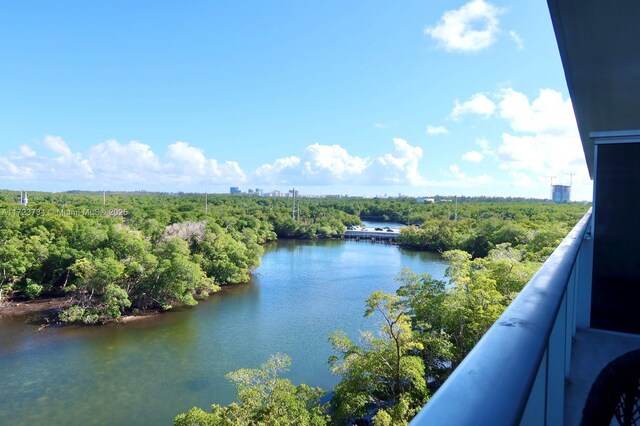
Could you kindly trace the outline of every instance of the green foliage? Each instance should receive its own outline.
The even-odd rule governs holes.
[[[64,322],[68,323],[81,322],[85,316],[86,310],[84,307],[75,305],[68,308],[63,311],[59,315],[59,319]]]
[[[290,380],[281,378],[281,374],[287,371],[291,363],[291,359],[287,355],[277,354],[271,356],[267,362],[259,369],[241,369],[228,374],[227,378],[231,381],[236,389],[238,403],[233,403],[227,406],[212,405],[210,414],[195,407],[186,413],[180,414],[174,420],[175,426],[200,425],[237,425],[241,426],[260,425],[284,425],[321,426],[327,424],[328,416],[324,413],[327,408],[319,403],[323,391],[318,388],[312,388],[306,385],[294,386]]]
[[[507,243],[501,243],[491,250],[486,257],[476,258],[462,250],[445,251],[444,258],[451,263],[446,272],[449,282],[435,280],[426,274],[418,275],[405,268],[398,278],[401,285],[394,296],[377,291],[367,298],[365,315],[376,315],[380,320],[380,330],[377,337],[368,331],[362,334],[363,344],[355,345],[344,332],[338,331],[331,334],[330,341],[337,354],[328,359],[333,373],[342,375],[342,380],[335,388],[331,404],[333,420],[339,424],[371,416],[375,425],[406,425],[424,403],[429,393],[436,390],[504,310],[539,267],[539,263],[525,260],[524,253]]]
[[[105,305],[104,311],[108,317],[117,318],[121,316],[121,312],[123,309],[131,306],[131,301],[129,300],[127,292],[122,288],[113,284],[108,284],[105,289],[102,299]]]
[[[43,288],[43,286],[38,284],[34,282],[30,279],[27,279],[27,284],[24,291],[25,295],[31,299],[33,299],[39,296]]]
[[[586,211],[589,206],[582,204],[548,204],[528,202],[499,203],[493,202],[478,203],[462,202],[458,204],[458,214],[454,220],[450,203],[416,204],[411,206],[411,223],[420,223],[420,226],[410,226],[402,229],[398,242],[403,246],[438,252],[459,249],[470,253],[473,258],[486,257],[497,245],[506,243],[523,251],[527,260],[542,261],[547,257]],[[401,205],[393,206],[400,209]]]
[[[155,254],[159,260],[158,268],[155,272],[155,278],[145,287],[146,291],[144,295],[158,304],[166,310],[176,305],[196,305],[194,295],[199,290],[212,291],[217,289],[212,279],[207,276],[197,263],[190,259],[190,252],[187,242],[177,237],[173,237],[168,240],[159,244]]]
[[[405,395],[401,395],[399,401],[396,405],[389,407],[380,409],[373,417],[373,426],[396,426],[407,425],[412,418],[417,414],[421,407],[412,406],[412,401]]]
[[[422,349],[422,344],[414,338],[410,318],[407,313],[407,307],[401,297],[377,291],[366,300],[365,316],[375,315],[379,322],[380,328],[378,338],[368,331],[362,334],[363,346],[354,345],[344,332],[338,331],[331,334],[329,339],[337,354],[330,357],[329,362],[332,372],[342,376],[342,380],[334,389],[334,395],[331,401],[332,415],[340,421],[346,421],[355,417],[362,417],[383,408],[391,410],[387,413],[396,412],[406,413],[423,405],[426,400],[427,394],[423,359],[413,354]],[[395,406],[401,402],[408,405],[407,409],[393,411]]]
[[[269,206],[256,203],[257,199],[238,200],[225,197],[210,197],[209,211],[205,212],[198,196],[181,196],[114,194],[108,196],[109,205],[104,206],[100,196],[92,194],[43,194],[34,192],[30,194],[29,210],[10,202],[0,202],[0,300],[9,297],[37,297],[41,294],[70,296],[76,304],[86,310],[79,321],[102,322],[116,318],[133,309],[167,309],[177,306],[195,304],[197,298],[206,297],[223,285],[243,283],[250,279],[250,271],[259,265],[263,242],[276,239],[270,214],[288,216],[290,205],[286,200],[280,200]],[[126,209],[126,214],[122,217],[101,213],[113,208]],[[77,315],[62,314],[61,319],[76,321]],[[183,242],[170,241],[172,236]]]

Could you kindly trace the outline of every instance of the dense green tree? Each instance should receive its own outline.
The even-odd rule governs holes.
[[[188,245],[185,241],[177,237],[173,237],[168,240],[160,243],[155,251],[159,261],[158,266],[153,276],[145,288],[146,299],[154,302],[164,309],[169,309],[176,305],[196,305],[194,295],[200,292],[208,293],[219,289],[212,279],[208,277],[197,263],[190,259],[190,253]]]
[[[426,402],[427,392],[423,359],[413,354],[422,349],[422,344],[414,339],[410,318],[407,314],[407,306],[401,297],[377,291],[366,300],[365,316],[375,315],[380,324],[379,337],[370,332],[363,332],[363,346],[355,345],[344,332],[338,331],[331,334],[330,341],[337,354],[330,357],[329,362],[333,373],[341,375],[342,380],[334,389],[334,394],[331,401],[332,413],[338,420],[343,421],[362,416],[384,409],[393,418],[392,413],[402,413],[408,417],[394,420],[400,422],[405,421]],[[401,401],[410,405],[407,410],[392,410]]]
[[[256,426],[261,425],[272,426],[322,426],[327,424],[329,418],[325,413],[326,407],[320,404],[320,398],[324,392],[318,388],[312,388],[306,385],[294,385],[290,380],[280,377],[282,373],[288,371],[291,361],[289,356],[281,354],[275,354],[259,369],[242,369],[228,374],[227,378],[231,381],[236,389],[238,401],[227,406],[212,405],[210,414],[195,407],[186,413],[180,414],[175,418],[174,425],[179,426],[208,425],[215,426]]]

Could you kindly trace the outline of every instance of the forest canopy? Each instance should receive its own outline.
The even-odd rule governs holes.
[[[555,204],[527,201],[459,199],[457,203],[441,198],[434,204],[417,203],[413,198],[381,199],[349,198],[298,198],[294,208],[291,199],[245,196],[190,194],[116,193],[94,193],[31,193],[28,206],[20,205],[19,193],[0,190],[0,300],[65,297],[73,301],[57,318],[64,322],[98,323],[117,319],[122,315],[148,310],[163,310],[192,305],[224,286],[249,282],[251,271],[259,265],[264,243],[281,238],[309,239],[342,237],[348,226],[361,224],[361,220],[385,220],[411,224],[402,229],[398,242],[401,246],[444,253],[449,250],[464,250],[473,258],[485,258],[494,249],[511,250],[523,261],[540,262],[550,253],[588,207],[583,204]]]

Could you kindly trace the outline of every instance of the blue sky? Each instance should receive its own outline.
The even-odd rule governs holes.
[[[284,190],[295,186],[308,194],[396,195],[487,195],[548,197],[550,179],[566,184],[573,173],[573,199],[591,200],[591,188],[546,2],[468,1],[281,1],[101,2],[26,0],[0,3],[0,188],[60,191],[69,189],[193,191],[226,192],[230,186]]]

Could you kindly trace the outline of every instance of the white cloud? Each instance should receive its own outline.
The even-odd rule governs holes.
[[[449,116],[450,119],[459,120],[463,115],[470,114],[475,114],[487,118],[493,115],[496,109],[496,104],[483,93],[476,93],[468,100],[462,103],[461,104],[457,98],[454,102],[454,107]]]
[[[5,179],[14,180],[23,179],[31,177],[33,173],[31,169],[27,167],[21,167],[17,165],[6,157],[0,157],[0,178]]]
[[[485,49],[493,44],[499,31],[499,16],[503,10],[490,3],[483,0],[472,0],[458,9],[446,11],[435,26],[424,28],[425,34],[429,35],[437,41],[439,45],[447,51],[468,52],[473,52]]]
[[[484,157],[483,154],[477,151],[470,151],[463,154],[462,159],[462,160],[475,163],[478,163],[482,161]]]
[[[512,178],[513,186],[529,188],[537,183],[542,196],[548,197],[548,185],[550,176],[556,176],[561,181],[568,181],[568,174],[575,173],[573,194],[579,199],[590,199],[591,183],[585,164],[583,151],[570,99],[564,99],[561,93],[550,89],[541,89],[537,97],[532,101],[525,95],[512,89],[505,89],[499,94],[498,115],[509,123],[512,132],[503,132],[502,142],[496,151],[500,169],[507,171]]]
[[[541,183],[539,180],[535,179],[526,173],[515,171],[510,171],[509,175],[511,179],[511,185],[518,188],[522,188],[533,189],[533,188],[540,187]],[[541,184],[544,186],[544,183]]]
[[[482,138],[478,138],[475,142],[481,149],[481,153],[486,156],[494,156],[495,152],[494,151],[490,149],[489,143],[486,139]]]
[[[512,30],[511,29],[508,33],[510,37],[516,45],[517,49],[519,50],[523,50],[524,48],[524,42],[522,38],[516,31]]]
[[[115,140],[108,140],[90,148],[89,153],[88,160],[95,172],[105,176],[109,176],[111,180],[126,182],[132,180],[143,181],[158,176],[161,169],[160,161],[157,155],[152,151],[150,146],[136,141],[131,141],[127,144],[121,144]]]
[[[275,160],[273,164],[265,164],[257,168],[255,172],[256,179],[261,182],[276,184],[284,184],[289,181],[288,176],[291,172],[294,176],[301,163],[301,158],[294,156],[286,157]]]
[[[36,152],[27,145],[23,144],[24,145],[20,145],[20,147],[19,151],[21,156],[27,158],[36,156]]]
[[[165,166],[166,173],[176,181],[186,184],[195,184],[205,182],[220,184],[223,183],[244,183],[246,180],[246,175],[237,162],[231,161],[220,163],[215,159],[206,157],[203,150],[189,145],[188,143],[180,141],[170,145],[167,150],[166,156],[169,161]]]
[[[122,188],[137,189],[143,188],[173,190],[194,189],[202,185],[245,183],[246,175],[237,162],[231,161],[220,163],[215,159],[206,157],[203,151],[184,142],[177,142],[168,146],[164,160],[154,152],[149,145],[136,141],[122,144],[115,140],[108,140],[90,147],[85,154],[72,151],[64,140],[57,136],[46,136],[41,142],[51,154],[38,156],[28,145],[21,145],[19,154],[12,155],[10,159],[0,156],[0,178],[8,179],[27,178],[40,183],[47,182],[71,182],[70,188],[84,188],[93,189],[114,186]]]
[[[24,146],[20,149],[21,155],[0,158],[0,178],[7,179],[29,178],[37,182],[70,182],[69,188],[98,189],[108,187],[135,189],[145,188],[167,190],[193,190],[207,185],[242,184],[249,181],[246,174],[236,161],[221,162],[207,156],[203,149],[191,145],[187,142],[179,141],[169,145],[161,157],[149,145],[136,141],[121,143],[115,140],[108,140],[90,147],[84,153],[74,152],[60,136],[46,136],[42,142],[50,154],[39,156]],[[422,184],[424,180],[419,172],[419,163],[423,156],[422,148],[411,145],[403,139],[394,138],[394,151],[375,158],[361,157],[350,153],[341,145],[324,145],[317,143],[307,146],[301,156],[288,156],[258,167],[251,175],[254,182],[261,184],[286,184],[326,186],[336,184],[361,185],[386,185],[391,184],[414,185]]]
[[[305,157],[307,160],[304,164],[304,172],[309,175],[318,175],[325,174],[329,177],[334,177],[340,180],[345,176],[361,174],[363,170],[367,167],[367,160],[356,156],[351,156],[345,149],[338,145],[321,145],[317,143],[307,147],[305,150]]]
[[[45,169],[51,179],[68,181],[79,180],[93,179],[94,175],[91,166],[87,160],[82,158],[82,154],[72,152],[65,141],[59,136],[46,135],[42,143],[51,151],[59,156],[54,158],[40,157],[36,164],[38,169]]]
[[[460,170],[459,166],[455,164],[451,164],[445,175],[454,179],[440,184],[444,186],[467,187],[474,187],[492,184],[494,183],[494,178],[485,173],[474,176],[470,176]]]
[[[420,174],[418,169],[419,163],[423,156],[423,150],[419,147],[411,146],[406,140],[399,138],[394,138],[393,140],[396,152],[400,155],[386,154],[377,158],[369,171],[369,183],[388,184],[402,184],[407,183],[411,185],[421,185],[425,183],[424,179]]]
[[[295,183],[301,185],[325,185],[346,182],[353,182],[359,178],[368,165],[369,159],[350,155],[347,150],[338,145],[323,145],[316,143],[306,147],[301,158],[293,156],[278,159],[272,164],[264,164],[255,171],[256,178],[262,182],[273,183]]]
[[[444,134],[448,134],[449,132],[447,128],[443,126],[438,126],[428,125],[426,128],[426,132],[427,134],[432,136]]]
[[[53,152],[60,155],[64,157],[71,157],[72,155],[71,151],[64,140],[60,137],[52,136],[48,135],[44,138],[43,142],[46,147]]]
[[[351,155],[346,149],[338,145],[322,145],[317,143],[306,147],[301,158],[296,156],[281,158],[270,164],[264,164],[255,171],[255,178],[262,182],[283,184],[288,183],[303,185],[355,184],[377,185],[386,184],[405,184],[416,185],[425,182],[418,170],[418,164],[423,155],[422,148],[412,146],[406,141],[399,138],[394,138],[395,153],[389,153],[373,159]]]
[[[584,166],[584,156],[570,99],[563,99],[562,94],[550,89],[541,89],[537,98],[530,102],[527,96],[512,89],[506,89],[500,94],[501,99],[499,103],[499,116],[508,121],[513,133],[504,132],[502,136],[502,144],[497,151],[499,160],[511,170],[524,169],[539,173],[561,173],[576,166]]]
[[[179,141],[168,146],[166,156],[169,160],[169,167],[180,173],[185,173],[188,175],[206,175],[207,160],[202,149],[190,146],[188,143]]]
[[[504,119],[508,120],[512,129],[519,132],[551,134],[566,136],[577,136],[577,128],[570,98],[564,100],[562,94],[551,89],[541,89],[537,98],[530,102],[526,95],[509,88],[502,91],[499,95],[499,115]]]

